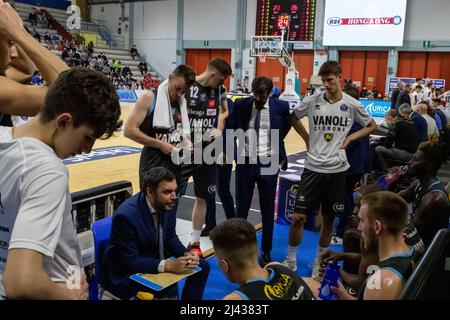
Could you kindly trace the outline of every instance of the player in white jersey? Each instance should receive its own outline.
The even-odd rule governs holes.
[[[410,96],[411,98],[411,106],[414,111],[417,112],[417,106],[423,99],[422,86],[420,85],[416,85],[415,89],[413,91]]]
[[[304,225],[308,215],[315,215],[317,210],[322,205],[322,224],[319,242],[319,255],[326,251],[331,241],[334,216],[344,213],[345,183],[346,171],[349,167],[345,150],[348,145],[353,141],[368,135],[377,128],[376,123],[363,107],[361,103],[345,93],[343,93],[339,82],[342,78],[342,72],[339,63],[335,61],[328,61],[321,66],[319,74],[325,87],[326,91],[306,98],[294,111],[292,118],[292,124],[305,141],[308,149],[305,164],[305,169],[302,175],[297,194],[294,212],[289,234],[288,256],[285,261],[285,265],[296,271],[296,260],[297,250],[302,238]],[[364,128],[349,135],[347,135],[355,121]],[[309,119],[309,135],[300,120],[307,115]],[[312,272],[314,277],[319,268],[315,267]],[[318,256],[315,260],[318,266]]]
[[[104,74],[85,68],[76,67],[62,72],[49,89],[42,108],[38,115],[30,121],[6,134],[0,145],[0,298],[17,299],[86,299],[88,295],[86,279],[82,275],[83,266],[71,210],[71,198],[68,186],[68,171],[60,160],[84,152],[90,152],[96,139],[102,137],[109,137],[121,125],[120,116],[120,106],[115,88]]]
[[[439,96],[439,97],[437,98],[442,99],[445,101],[445,107],[450,107],[450,90],[447,91]]]

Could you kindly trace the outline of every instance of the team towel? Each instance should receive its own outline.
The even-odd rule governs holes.
[[[168,91],[168,78],[159,85],[156,98],[156,102],[154,111],[153,126],[154,128],[165,129],[170,129],[174,127],[174,121],[172,116],[171,105],[169,96]],[[190,127],[188,115],[187,110],[187,104],[186,100],[183,95],[180,99],[180,106],[182,129],[181,135],[190,135]]]

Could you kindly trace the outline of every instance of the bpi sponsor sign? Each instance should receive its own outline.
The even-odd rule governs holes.
[[[385,46],[390,47],[403,45],[403,39],[405,23],[406,6],[407,0],[372,0],[361,5],[361,0],[327,0],[325,6],[323,44],[325,46]]]
[[[390,102],[375,100],[360,99],[360,101],[363,105],[366,111],[373,117],[378,117],[383,118],[388,111],[389,111],[391,104]]]
[[[389,91],[392,92],[396,87],[397,89],[399,81],[403,82],[406,84],[411,84],[415,83],[415,78],[405,78],[391,77],[389,81]],[[429,79],[433,86],[437,88],[444,88],[445,86],[445,80],[443,79]],[[426,81],[424,78],[421,82],[423,88],[425,88],[425,85]]]
[[[402,17],[398,16],[393,17],[382,17],[376,18],[378,17],[366,18],[346,18],[332,17],[327,20],[327,24],[331,26],[340,26],[349,25],[347,26],[356,25],[399,25],[402,21]]]

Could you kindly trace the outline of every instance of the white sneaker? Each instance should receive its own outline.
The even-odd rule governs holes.
[[[288,255],[285,260],[284,260],[282,264],[290,269],[295,272],[296,270],[297,272],[297,264],[296,260],[291,259],[290,255],[289,257]]]
[[[341,245],[343,244],[343,240],[342,238],[335,235],[333,235],[331,241],[331,243],[329,244],[334,245]]]

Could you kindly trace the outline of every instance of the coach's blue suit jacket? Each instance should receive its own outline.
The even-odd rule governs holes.
[[[109,245],[105,252],[104,259],[106,289],[121,298],[126,299],[132,297],[135,293],[136,286],[134,281],[130,280],[129,276],[136,273],[158,273],[158,266],[160,262],[159,254],[158,234],[143,191],[128,199],[121,205],[117,209],[113,216],[112,227]],[[182,256],[187,250],[181,242],[176,234],[176,209],[162,214],[162,220],[164,243],[164,250],[165,258],[173,256],[177,257]]]
[[[288,102],[277,99],[270,98],[269,101],[270,125],[271,129],[279,129],[279,159],[282,170],[286,170],[288,164],[284,141],[285,138],[291,128],[291,116]],[[243,129],[245,132],[249,127],[254,100],[253,96],[248,98],[237,99],[234,104],[233,123],[235,129]]]

